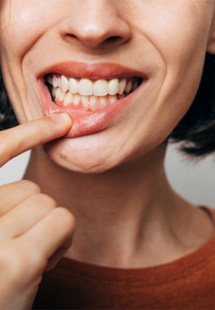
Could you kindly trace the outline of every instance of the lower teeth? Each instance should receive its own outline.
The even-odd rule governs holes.
[[[52,94],[52,99],[55,104],[62,106],[68,106],[68,105],[72,106],[76,108],[78,107],[87,110],[97,110],[113,104],[120,99],[121,99],[128,95],[122,94],[124,95],[118,95],[120,94],[114,95],[110,95],[98,97],[99,96],[85,96],[77,94],[65,93],[63,93],[59,88],[59,92],[58,90],[49,92]]]

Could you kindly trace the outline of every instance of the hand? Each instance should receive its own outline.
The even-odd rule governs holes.
[[[44,271],[52,269],[68,249],[71,246],[72,236],[74,229],[74,216],[66,209],[57,205],[56,201],[48,195],[41,193],[40,188],[33,182],[27,180],[23,180],[10,184],[1,186],[0,189],[0,309],[15,310],[31,309],[36,294]],[[65,115],[66,119],[60,122],[47,117],[22,124],[14,128],[0,132],[0,167],[10,159],[19,154],[29,149],[65,135],[71,127],[72,122],[69,116]]]

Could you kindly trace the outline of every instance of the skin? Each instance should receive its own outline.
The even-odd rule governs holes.
[[[38,0],[3,0],[1,10],[1,26],[0,37],[1,65],[5,82],[12,104],[21,123],[29,123],[33,119],[43,116],[38,94],[35,78],[36,73],[51,64],[70,60],[93,63],[98,62],[116,62],[144,72],[147,68],[150,72],[147,90],[140,92],[138,98],[113,120],[107,128],[99,133],[72,139],[59,139],[33,149],[25,177],[40,186],[41,190],[71,212],[76,219],[76,228],[72,245],[65,256],[82,261],[101,265],[130,268],[135,267],[147,267],[170,262],[195,250],[207,241],[214,232],[212,223],[203,211],[196,208],[173,191],[165,175],[164,162],[168,136],[189,108],[198,88],[204,61],[205,52],[215,53],[215,0],[159,0],[129,0],[125,1],[103,0],[54,0],[50,1]],[[116,40],[111,40],[110,36],[117,36]],[[46,236],[48,241],[51,235],[47,232]]]
[[[1,251],[0,256],[0,281],[5,285],[1,288],[0,297],[0,309],[30,309],[36,293],[44,271],[53,269],[56,264],[66,251],[71,245],[74,228],[74,218],[70,212],[64,208],[60,207],[54,199],[40,191],[42,190],[33,182],[27,180],[23,180],[7,185],[1,186],[0,193],[1,204],[0,213],[0,229],[1,233],[0,242]],[[16,129],[10,129],[0,133],[0,137],[2,145],[0,156],[0,166],[4,164],[10,159],[26,150],[64,135],[71,127],[71,120],[67,115],[63,122],[59,117],[45,118],[26,123],[17,127]],[[48,234],[50,238],[43,238]]]

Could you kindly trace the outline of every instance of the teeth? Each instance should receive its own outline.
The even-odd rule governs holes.
[[[127,83],[125,88],[125,92],[128,93],[131,91],[132,85],[132,81],[128,81],[128,83]]]
[[[90,96],[89,99],[90,106],[93,105],[95,105],[97,101],[97,97],[95,96]]]
[[[119,83],[119,94],[122,95],[124,93],[126,85],[127,80],[124,78],[125,79],[121,79]]]
[[[57,77],[57,76],[54,75],[52,81],[52,83],[54,87],[58,87],[59,85],[59,81]]]
[[[103,108],[104,107],[108,105],[108,96],[104,96],[106,97],[99,97],[98,101],[100,106]]]
[[[69,89],[71,93],[75,94],[79,92],[79,83],[76,79],[72,78],[70,78],[69,81]]]
[[[108,84],[108,92],[110,95],[114,95],[118,93],[119,87],[119,80],[117,79],[112,79],[114,80],[110,80]]]
[[[66,106],[71,104],[75,106],[79,106],[81,104],[86,110],[90,110],[95,111],[100,108],[100,109],[114,103],[118,100],[125,97],[125,96],[138,87],[139,83],[137,80],[132,81],[131,79],[122,78],[122,79],[115,78],[110,80],[106,80],[102,79],[94,81],[89,79],[83,78],[82,79],[70,78],[63,75],[59,76],[55,75],[48,75],[48,83],[53,85],[52,90],[51,89],[53,100],[56,102],[60,102],[60,104]]]
[[[47,80],[49,84],[53,85],[53,76],[48,76]]]
[[[90,110],[95,111],[96,111],[97,105],[97,97],[95,96],[90,96],[89,99],[89,106]]]
[[[62,91],[61,90],[60,88],[57,88],[55,94],[52,92],[54,98],[55,95],[55,100],[58,100]]]
[[[57,90],[55,90],[56,94],[56,101],[62,102],[63,105],[66,106],[70,104],[77,106],[81,103],[84,108],[87,109],[94,111],[99,108],[103,108],[110,104],[114,104],[117,100],[117,96],[115,95],[99,96],[101,97],[91,96],[85,96],[77,94],[71,94],[70,92],[64,93],[63,93],[61,89],[57,88]]]
[[[63,101],[64,105],[66,105],[70,104],[73,100],[73,95],[69,92],[65,95],[64,99],[64,103]]]
[[[114,95],[109,95],[108,97],[108,101],[112,104],[117,101],[117,96],[116,95],[112,96]]]
[[[96,96],[106,96],[108,93],[108,82],[105,80],[96,80],[98,81],[94,82],[93,87],[93,94]]]
[[[79,82],[79,93],[82,95],[89,96],[87,95],[92,95],[93,93],[93,84],[91,80],[87,79],[81,79]]]
[[[73,97],[73,104],[76,106],[78,106],[81,100],[81,96],[77,94],[76,93]]]
[[[92,81],[89,79],[84,78],[80,79],[73,78],[69,78],[63,75],[60,77],[56,76],[58,75],[48,76],[48,82],[53,85],[54,89],[58,87],[65,93],[69,90],[73,94],[78,94],[86,96],[89,96],[93,95],[98,96],[115,95],[117,94],[122,95],[124,92],[128,93],[133,90],[138,86],[139,82],[124,78],[120,79],[115,78],[110,80],[106,80],[102,79],[96,81]]]
[[[60,82],[61,88],[64,93],[67,92],[68,88],[69,90],[69,84],[68,79],[64,76],[62,76],[61,79],[61,84]]]
[[[89,100],[87,96],[81,96],[81,100],[82,104],[85,108],[88,108],[89,104]]]
[[[64,100],[65,95],[60,89],[60,93],[58,99],[58,100],[63,102]]]
[[[53,88],[52,93],[53,98],[56,100],[56,95],[59,88]]]

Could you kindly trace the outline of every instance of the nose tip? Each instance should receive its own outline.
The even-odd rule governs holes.
[[[113,2],[104,2],[106,3],[105,7],[101,5],[102,1],[99,5],[93,5],[95,6],[82,9],[79,7],[78,13],[76,10],[76,14],[72,13],[71,14],[67,21],[67,25],[62,34],[64,38],[67,42],[74,43],[78,43],[82,45],[87,48],[93,49],[98,48],[109,48],[116,47],[126,42],[130,38],[131,34],[130,27],[126,20],[121,17],[116,10],[111,4]]]

